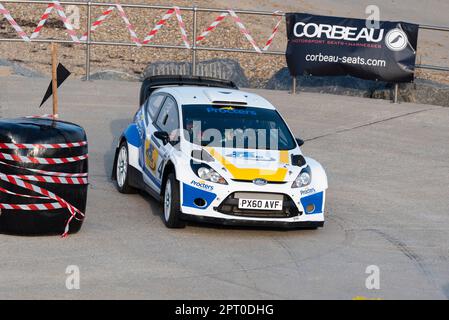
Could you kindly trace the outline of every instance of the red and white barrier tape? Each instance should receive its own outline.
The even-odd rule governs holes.
[[[115,10],[115,6],[110,6],[107,10],[103,12],[101,16],[95,21],[93,23],[90,30],[91,36],[94,32],[95,34],[96,29],[102,24],[111,13]],[[79,39],[82,41],[87,41],[88,34],[87,32]]]
[[[60,19],[64,24],[64,25],[67,30],[67,32],[72,39],[73,42],[78,43],[80,42],[73,27],[70,23],[68,19],[65,14],[64,8],[61,5],[59,1],[53,1],[54,5]]]
[[[178,8],[180,7],[175,6],[174,9],[175,9],[175,13],[177,18],[179,27],[181,32],[181,36],[185,46],[188,49],[190,49],[190,44],[188,40],[187,32],[186,31],[185,24],[183,21],[180,9]]]
[[[197,37],[196,41],[197,43],[205,39],[213,30],[217,28],[217,26],[230,14],[227,12],[223,12],[225,13],[221,13],[213,22],[201,35]]]
[[[55,200],[62,205],[66,205],[71,215],[67,223],[62,237],[67,237],[69,230],[69,226],[71,222],[76,216],[78,213],[82,217],[84,217],[84,214],[65,200],[53,193],[43,188],[41,188],[32,184],[16,178],[9,176],[0,173],[0,180],[2,180],[9,183],[23,188],[32,191],[36,193],[47,197],[53,200]]]
[[[40,21],[39,21],[37,26],[33,32],[30,38],[30,39],[34,39],[38,37],[41,30],[44,26],[49,16],[53,10],[54,8],[54,4],[52,3],[50,4],[48,4],[48,6],[43,15],[41,16]]]
[[[96,21],[92,24],[90,32],[94,33],[99,26],[109,17],[112,12],[116,9],[124,22],[130,34],[131,40],[139,47],[150,43],[161,28],[175,14],[177,19],[183,43],[186,48],[191,49],[186,29],[179,7],[176,6],[168,10],[162,18],[156,25],[147,35],[143,41],[140,40],[124,9],[119,3],[115,5],[108,7]],[[69,22],[65,14],[64,10],[59,1],[54,0],[53,3],[49,4],[29,39],[27,35],[12,17],[8,10],[6,10],[0,2],[0,11],[14,28],[19,35],[23,40],[28,42],[38,37],[41,30],[47,21],[50,14],[55,9],[60,20],[63,22],[66,29],[73,42],[78,43],[87,41],[88,32],[84,33],[81,38],[78,38],[73,27]],[[197,43],[205,39],[227,16],[231,15],[238,28],[252,46],[257,53],[262,53],[268,50],[272,44],[274,39],[278,32],[282,19],[281,14],[277,23],[263,49],[259,47],[254,39],[234,10],[230,9],[227,12],[221,13],[205,31],[195,40]],[[273,14],[279,14],[278,10]]]
[[[131,40],[138,46],[149,44],[153,39],[158,32],[175,13],[177,18],[178,23],[181,33],[184,44],[187,48],[190,48],[190,43],[189,43],[187,34],[180,10],[178,7],[174,7],[168,10],[162,18],[158,21],[153,29],[146,36],[142,42],[138,37],[134,27],[131,23],[125,11],[121,5],[118,4],[114,6],[111,6],[105,11],[102,14],[91,26],[91,34],[95,32],[98,27],[106,20],[115,9],[117,9],[121,18],[124,21],[131,36]],[[86,42],[88,34],[86,31],[80,40]]]
[[[251,35],[249,31],[245,26],[241,20],[237,15],[232,9],[230,9],[228,10],[232,17],[233,17],[234,21],[240,30],[242,34],[243,34],[253,47],[257,53],[262,53],[261,49],[258,46],[256,42]]]
[[[0,192],[7,194],[13,195],[16,196],[25,198],[40,199],[48,199],[48,197],[36,196],[27,195],[15,193],[16,192],[12,192],[1,187],[0,188]]]
[[[67,207],[57,202],[53,203],[35,204],[30,205],[18,204],[6,204],[0,203],[0,209],[8,210],[12,210],[33,211],[44,211],[61,209]]]
[[[88,183],[88,182],[87,178],[76,178],[54,177],[41,176],[31,175],[7,175],[5,176],[10,177],[15,179],[19,179],[27,181],[31,181],[45,183],[58,184],[79,185],[84,185]]]
[[[53,149],[70,148],[86,146],[88,142],[84,141],[81,141],[83,142],[66,143],[62,144],[28,144],[6,143],[0,143],[0,149],[11,149],[15,150],[20,149]]]
[[[263,52],[268,51],[273,42],[273,41],[279,30],[279,28],[283,18],[279,11],[274,12],[275,15],[279,15],[278,20],[272,32],[263,49],[261,50],[241,20],[233,10],[229,9],[228,12],[224,12],[219,15],[212,23],[196,40],[197,43],[203,40],[230,14],[233,18],[238,27],[242,33],[251,44],[258,53],[262,53]]]
[[[0,12],[6,19],[11,25],[22,39],[27,42],[30,42],[30,40],[28,36],[27,35],[17,23],[11,15],[9,11],[0,3]]]
[[[161,19],[157,22],[155,27],[151,30],[145,38],[143,42],[143,44],[146,44],[150,43],[157,33],[166,23],[172,16],[175,11],[174,9],[169,9]]]
[[[13,18],[8,10],[6,10],[0,2],[0,12],[7,20],[12,26],[21,38],[25,41],[29,42],[37,37],[45,24],[49,16],[53,9],[56,9],[59,19],[63,22],[66,29],[73,42],[78,43],[80,42],[73,27],[70,23],[60,2],[55,0],[51,5],[50,3],[41,18],[36,28],[33,32],[30,39],[28,36],[17,23]]]
[[[124,10],[121,5],[117,4],[116,7],[119,12],[120,17],[122,18],[125,23],[128,30],[130,34],[131,38],[131,39],[137,46],[141,47],[142,45],[135,31],[134,27],[130,22]]]
[[[4,160],[20,162],[24,163],[45,164],[53,165],[58,164],[63,164],[81,161],[87,159],[89,155],[78,156],[80,157],[60,158],[43,158],[23,156],[16,155],[12,154],[2,153],[0,151],[0,160]]]
[[[26,167],[17,166],[7,163],[0,161],[0,164],[6,166],[12,167],[18,169],[40,174],[42,175],[60,177],[77,178],[81,178],[88,177],[88,173],[79,173],[75,174],[69,173],[54,172],[37,169],[25,168]]]
[[[279,15],[278,21],[273,30],[266,44],[262,50],[263,51],[268,51],[274,40],[274,39],[278,32],[281,24],[283,20],[283,16],[281,15]],[[274,13],[278,14],[281,12],[277,11]]]
[[[55,203],[32,204],[6,204],[0,203],[0,209],[11,210],[37,211],[52,210],[61,209],[67,207],[57,202]],[[34,196],[20,194],[12,192],[0,187],[0,192],[18,197],[48,200],[48,197]]]
[[[27,116],[24,118],[33,119],[49,119],[54,120],[59,118],[58,114],[52,115],[54,114],[47,114],[43,115]]]
[[[20,197],[47,200],[55,200],[55,203],[27,204],[8,204],[0,203],[0,209],[9,210],[41,211],[46,210],[53,210],[66,208],[70,211],[70,216],[67,222],[62,236],[67,237],[71,221],[75,219],[80,221],[84,218],[84,214],[78,209],[59,196],[50,191],[32,184],[26,181],[48,183],[78,185],[86,185],[88,182],[87,173],[82,174],[59,173],[21,167],[0,161],[0,165],[4,165],[43,174],[39,176],[35,175],[8,175],[0,172],[0,180],[4,181],[8,183],[31,191],[39,195],[39,196],[26,195],[13,192],[0,187],[0,192]],[[87,154],[82,156],[67,158],[41,158],[25,157],[2,153],[0,153],[0,159],[24,163],[54,164],[80,161],[88,158]],[[83,141],[81,142],[58,144],[22,144],[0,143],[0,149],[7,149],[11,150],[40,148],[59,149],[86,146],[87,142]]]

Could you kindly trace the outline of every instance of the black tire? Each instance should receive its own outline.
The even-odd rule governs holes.
[[[125,140],[121,144],[118,150],[115,172],[116,187],[119,192],[125,194],[131,194],[136,193],[136,189],[130,186],[129,181],[130,177],[129,176],[130,169],[129,162],[129,155],[127,143]]]
[[[164,191],[163,202],[163,213],[162,217],[165,224],[167,228],[184,228],[186,224],[180,218],[181,215],[180,210],[180,192],[179,183],[176,179],[174,174],[170,173],[167,178]]]

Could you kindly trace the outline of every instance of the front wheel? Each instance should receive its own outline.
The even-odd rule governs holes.
[[[179,184],[175,177],[174,173],[170,173],[166,181],[164,194],[163,201],[163,207],[164,211],[163,218],[165,225],[169,228],[185,228],[185,222],[180,219],[180,197]]]
[[[115,179],[117,188],[120,193],[129,194],[135,193],[137,191],[132,187],[130,186],[129,181],[129,173],[130,169],[129,162],[129,156],[127,144],[125,140],[120,146],[118,153],[116,167],[116,171],[115,169],[116,174]]]

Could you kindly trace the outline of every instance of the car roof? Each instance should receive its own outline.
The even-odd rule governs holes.
[[[208,105],[212,104],[223,105],[229,105],[244,106],[268,109],[276,109],[273,105],[265,99],[258,95],[244,91],[232,89],[211,87],[189,86],[174,86],[172,87],[167,87],[156,90],[155,93],[167,93],[173,96],[180,105]]]

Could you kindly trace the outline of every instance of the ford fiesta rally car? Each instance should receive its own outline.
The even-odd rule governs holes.
[[[294,138],[288,126],[273,106],[262,97],[241,91],[231,82],[197,77],[177,77],[159,76],[146,79],[141,88],[141,105],[132,122],[120,138],[114,162],[113,178],[120,193],[130,193],[142,189],[163,202],[163,220],[168,228],[184,228],[186,219],[231,225],[306,228],[314,229],[323,226],[327,177],[323,168],[317,161],[303,156],[300,149],[304,141]]]

